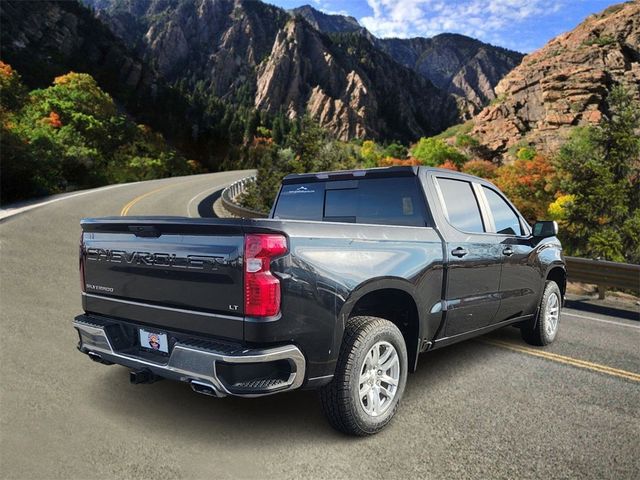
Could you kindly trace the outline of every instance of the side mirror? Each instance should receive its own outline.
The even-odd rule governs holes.
[[[556,236],[558,233],[558,225],[556,221],[537,221],[533,227],[533,236],[539,238],[546,238]]]

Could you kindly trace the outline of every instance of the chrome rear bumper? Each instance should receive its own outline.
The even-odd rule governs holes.
[[[288,345],[265,349],[244,349],[240,350],[216,349],[216,345],[203,342],[179,342],[174,345],[169,356],[161,362],[148,359],[116,351],[113,347],[105,325],[93,322],[85,317],[74,319],[73,324],[80,336],[79,350],[87,354],[94,360],[124,365],[134,370],[147,370],[157,376],[189,383],[196,392],[221,397],[229,395],[248,397],[257,397],[295,389],[301,386],[304,380],[306,363],[303,353],[294,345]],[[228,384],[222,379],[217,370],[217,364],[223,362],[227,365],[256,364],[266,362],[284,361],[288,361],[290,368],[289,378],[275,381],[265,380],[250,382],[240,389]]]

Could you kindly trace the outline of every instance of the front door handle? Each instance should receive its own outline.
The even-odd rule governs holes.
[[[506,256],[510,256],[513,255],[514,252],[512,248],[510,247],[506,247],[503,251],[502,253]]]
[[[450,253],[454,256],[459,257],[461,257],[460,258],[468,254],[468,250],[464,249],[466,248],[459,247],[455,249]]]

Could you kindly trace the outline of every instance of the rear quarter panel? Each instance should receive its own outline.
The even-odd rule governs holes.
[[[323,222],[260,220],[255,225],[266,225],[286,233],[289,243],[289,253],[272,263],[272,269],[281,278],[282,298],[282,313],[277,327],[259,319],[245,320],[245,340],[257,342],[294,341],[304,350],[308,363],[308,377],[318,377],[333,374],[345,324],[351,310],[359,298],[372,291],[383,288],[393,288],[406,291],[415,299],[419,311],[421,339],[430,335],[440,325],[441,313],[433,306],[440,303],[443,279],[442,242],[434,229],[425,227],[405,227]]]

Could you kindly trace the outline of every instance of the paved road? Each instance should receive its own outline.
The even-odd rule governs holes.
[[[355,440],[336,433],[324,422],[315,393],[302,391],[260,399],[212,399],[192,393],[187,385],[165,381],[150,385],[130,386],[125,367],[95,365],[76,351],[77,337],[69,322],[81,309],[77,265],[78,220],[83,216],[148,214],[198,215],[198,204],[214,191],[244,175],[238,171],[133,184],[72,197],[18,215],[0,222],[2,253],[0,269],[0,401],[0,477],[5,478],[235,478],[239,477],[330,478],[640,478],[640,322],[568,309],[563,315],[559,339],[550,349],[532,349],[520,341],[517,330],[511,328],[421,356],[418,372],[410,377],[402,408],[389,428],[375,437]]]

